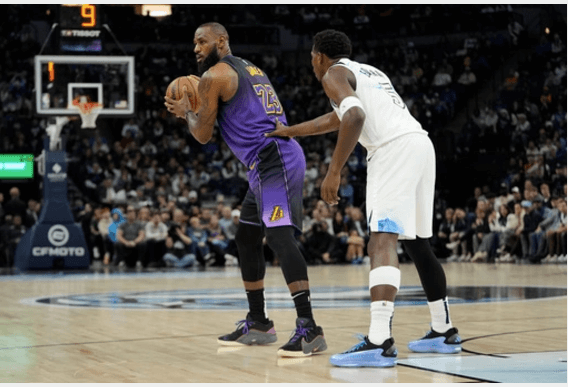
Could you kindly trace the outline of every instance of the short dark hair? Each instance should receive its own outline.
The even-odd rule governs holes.
[[[224,35],[229,41],[229,36],[227,31],[225,27],[219,23],[215,22],[208,22],[203,24],[202,24],[197,28],[201,28],[205,27],[209,28],[213,31],[215,35],[219,36],[223,36]]]
[[[342,32],[330,29],[319,32],[315,35],[313,48],[315,52],[322,53],[329,57],[331,59],[347,58],[351,55],[352,49],[350,40],[346,34]]]

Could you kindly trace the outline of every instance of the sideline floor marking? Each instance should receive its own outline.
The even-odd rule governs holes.
[[[504,357],[485,356],[437,355],[426,356],[422,355],[412,355],[406,359],[399,359],[398,364],[406,365],[425,370],[488,381],[506,383],[567,383],[567,367],[566,362],[567,354],[565,350],[555,352],[544,352],[513,354],[499,354]]]

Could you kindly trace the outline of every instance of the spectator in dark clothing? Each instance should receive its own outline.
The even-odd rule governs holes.
[[[363,238],[367,241],[368,240],[366,220],[360,208],[356,207],[346,207],[346,214],[349,216],[346,222],[350,231],[355,230],[357,233],[357,235]]]
[[[13,216],[11,215],[6,215],[4,219],[4,223],[0,225],[0,262],[1,266],[10,266],[11,262],[11,257],[9,247],[9,237],[11,226],[12,228]]]
[[[28,229],[29,228],[30,228],[37,222],[39,214],[37,213],[36,208],[38,203],[33,199],[28,200],[28,207],[26,211],[26,215],[24,223]]]
[[[91,257],[91,261],[94,259],[99,260],[104,254],[105,249],[103,236],[99,229],[99,223],[103,216],[103,208],[97,208],[93,211],[93,215],[90,222],[90,232],[92,244]]]
[[[529,235],[535,231],[540,223],[543,219],[539,212],[535,210],[537,210],[537,204],[526,200],[521,203],[521,206],[525,208],[527,212],[524,216],[523,221],[524,226],[521,235],[520,234],[523,257],[523,259],[528,259],[535,262],[535,257],[530,257],[529,250]]]
[[[144,228],[140,222],[136,220],[136,212],[133,206],[128,206],[126,217],[127,221],[119,226],[116,236],[117,240],[116,247],[118,264],[122,266],[124,261],[125,265],[130,268],[135,267],[139,262],[143,265],[145,265],[145,235]]]
[[[13,263],[13,257],[14,259],[16,249],[21,239],[24,235],[28,229],[22,224],[22,217],[16,213],[13,218],[11,227],[8,229],[7,240],[8,254],[9,262]]]
[[[212,215],[209,222],[206,227],[208,235],[208,242],[212,257],[209,258],[214,260],[206,262],[207,265],[220,266],[225,266],[229,257],[227,255],[228,240],[222,228],[219,223],[218,215]],[[231,264],[234,262],[230,262]]]
[[[487,212],[483,209],[479,208],[476,211],[476,217],[475,222],[472,227],[474,232],[472,236],[473,248],[473,252],[476,254],[485,235],[489,234],[491,231],[489,227],[488,216]]]
[[[3,207],[4,197],[3,193],[0,193],[0,220],[4,218],[5,214],[5,211]]]
[[[343,212],[341,210],[337,210],[335,214],[332,222],[333,230],[333,234],[338,238],[348,237],[349,226],[345,221]]]
[[[89,252],[90,251],[91,263],[93,259],[94,238],[91,232],[91,224],[93,217],[93,212],[92,207],[90,203],[86,203],[82,211],[78,215],[78,220],[81,226]]]
[[[561,162],[557,162],[555,172],[552,177],[551,186],[553,194],[555,194],[559,196],[563,196],[564,192],[562,187],[566,185],[567,177],[567,172],[566,161]],[[564,160],[566,159],[566,155],[564,155]],[[8,213],[7,208],[5,213]]]
[[[166,239],[166,245],[167,251],[163,258],[167,266],[180,268],[189,267],[195,263],[196,257],[194,253],[193,241],[187,234],[187,228],[185,220],[186,216],[180,208],[174,210],[173,215],[173,221],[170,226],[168,231],[168,235]]]
[[[472,256],[467,247],[469,237],[472,235],[472,228],[465,211],[461,208],[456,208],[453,218],[452,225],[452,231],[449,236],[450,242],[446,246],[452,253],[448,260],[449,261],[465,260]],[[461,255],[458,257],[458,252],[461,247]]]
[[[490,204],[486,210],[477,210],[481,213],[483,212],[482,224],[476,226],[475,234],[473,235],[474,249],[475,253],[472,258],[471,262],[494,262],[499,238],[498,230],[505,227],[506,223],[506,217],[502,218],[503,222],[499,223],[497,212],[496,212]]]
[[[334,215],[332,223],[333,230],[332,230],[335,237],[335,245],[334,256],[338,256],[338,262],[344,261],[348,247],[349,229],[349,224],[345,222],[345,217],[342,211],[338,209]]]
[[[10,190],[11,199],[5,204],[4,209],[6,214],[14,215],[19,214],[21,219],[25,219],[26,215],[26,210],[27,206],[26,206],[25,202],[20,199],[20,190],[16,187],[12,187]]]
[[[436,255],[441,258],[447,258],[450,254],[450,250],[446,248],[446,244],[450,243],[450,236],[453,230],[453,224],[454,210],[451,208],[447,208],[445,211],[445,218],[441,223],[439,227],[438,232],[435,236],[432,241],[433,247],[435,249]]]
[[[209,246],[207,242],[208,234],[201,223],[199,218],[195,216],[190,219],[190,225],[188,233],[195,247],[196,258],[200,263],[204,265],[206,260],[210,257],[210,251]]]
[[[335,261],[332,258],[335,247],[334,237],[328,232],[328,227],[327,222],[323,221],[317,223],[312,226],[311,233],[308,237],[305,246],[304,244],[305,250],[308,256],[306,260],[310,263],[331,263]]]
[[[552,209],[553,208],[552,203],[552,198],[549,185],[546,183],[542,183],[540,186],[540,193],[542,197],[542,204],[550,209]]]

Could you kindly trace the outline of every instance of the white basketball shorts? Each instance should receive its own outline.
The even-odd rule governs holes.
[[[371,232],[385,232],[399,234],[399,239],[405,239],[428,238],[432,236],[433,207],[435,184],[435,153],[433,145],[430,139],[426,134],[416,133],[410,133],[397,138],[378,148],[368,156],[367,177],[366,209],[369,228]]]

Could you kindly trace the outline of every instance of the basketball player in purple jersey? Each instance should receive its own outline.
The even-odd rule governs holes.
[[[186,119],[190,133],[201,143],[205,144],[211,139],[215,122],[217,122],[224,140],[238,159],[248,167],[249,188],[242,205],[239,227],[235,238],[239,253],[241,271],[249,305],[249,311],[245,320],[239,321],[237,329],[232,333],[219,337],[218,343],[222,345],[239,345],[268,344],[277,340],[273,322],[268,317],[265,304],[264,289],[265,264],[262,241],[265,235],[268,244],[279,257],[283,273],[295,304],[297,314],[296,329],[288,342],[277,351],[279,356],[304,357],[327,349],[322,328],[316,325],[312,312],[306,263],[298,247],[295,237],[302,229],[302,191],[306,164],[303,150],[294,139],[268,138],[264,134],[273,131],[277,120],[286,124],[286,116],[270,81],[264,72],[249,61],[233,56],[229,46],[229,37],[225,28],[217,23],[205,23],[197,29],[194,36],[195,51],[201,79],[197,90],[201,103],[198,113],[192,112],[187,93],[179,102],[166,97],[165,105],[171,113]]]

